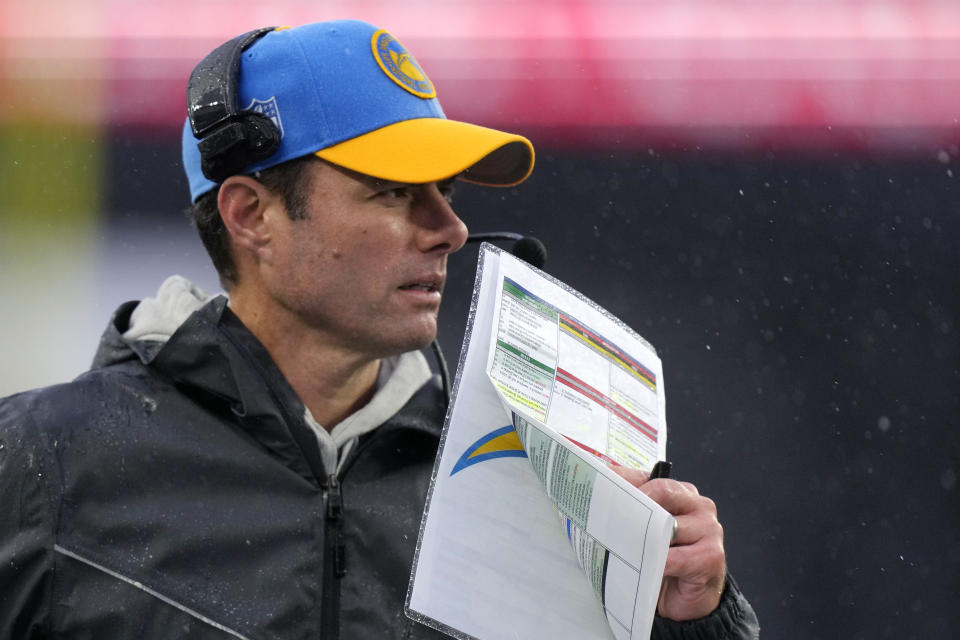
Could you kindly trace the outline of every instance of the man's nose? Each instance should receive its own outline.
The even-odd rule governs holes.
[[[437,251],[444,253],[452,253],[462,248],[466,241],[468,233],[466,225],[457,215],[453,209],[451,204],[438,187],[436,183],[429,183],[422,188],[418,204],[422,218],[421,223],[425,231],[421,244],[421,250],[426,252]]]

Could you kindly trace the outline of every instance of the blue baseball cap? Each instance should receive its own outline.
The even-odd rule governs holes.
[[[386,31],[361,21],[343,20],[274,29],[243,51],[238,76],[238,101],[245,111],[256,111],[270,118],[281,132],[280,148],[270,157],[242,170],[249,174],[311,153],[342,167],[385,180],[409,183],[433,182],[457,176],[466,181],[506,187],[523,181],[533,171],[534,151],[530,141],[521,136],[447,119],[436,97],[435,88],[418,63],[397,40]],[[182,155],[193,201],[218,185],[203,175],[197,142],[188,118],[183,128]]]

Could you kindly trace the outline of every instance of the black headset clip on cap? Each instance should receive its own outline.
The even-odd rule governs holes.
[[[193,134],[199,140],[198,146],[201,156],[201,170],[208,179],[218,183],[273,155],[279,147],[281,139],[279,130],[270,118],[260,113],[242,111],[239,104],[238,79],[242,52],[276,27],[267,27],[243,34],[219,46],[204,58],[194,69],[189,79],[187,89],[187,110]]]

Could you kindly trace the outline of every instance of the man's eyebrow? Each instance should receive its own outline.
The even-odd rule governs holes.
[[[352,176],[353,177],[370,188],[377,190],[389,188],[394,188],[408,186],[408,183],[380,178],[357,172],[351,172]]]
[[[413,183],[383,179],[363,174],[357,174],[365,185],[374,190],[386,190],[396,188],[420,187],[432,183]],[[441,190],[448,189],[453,189],[457,179],[457,175],[433,182]]]
[[[355,180],[372,189],[378,190],[386,188],[396,188],[408,185],[406,183],[379,178],[332,163],[328,162],[327,164],[338,172]]]
[[[370,188],[376,190],[381,190],[404,187],[408,186],[409,183],[394,181],[366,176],[366,180],[361,180]]]

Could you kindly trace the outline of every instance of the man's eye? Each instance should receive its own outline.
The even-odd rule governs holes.
[[[410,193],[408,187],[393,187],[395,188],[386,189],[379,191],[376,195],[376,197],[390,200],[406,199],[410,197]]]

